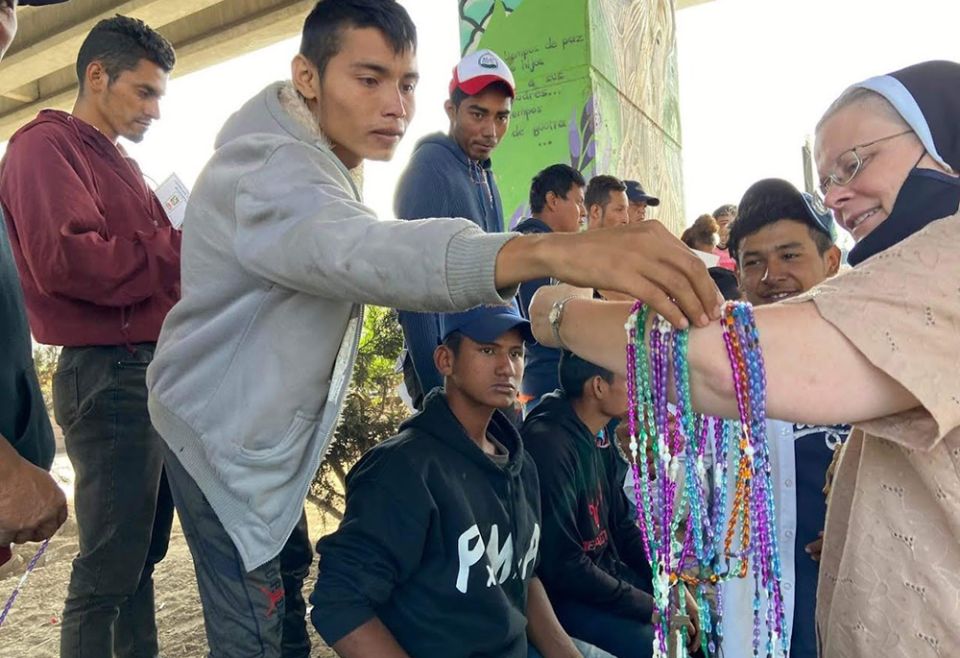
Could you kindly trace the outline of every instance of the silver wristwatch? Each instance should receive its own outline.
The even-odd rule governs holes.
[[[548,318],[554,338],[561,349],[570,350],[564,343],[560,335],[560,326],[562,319],[565,306],[571,299],[575,299],[577,296],[570,296],[558,301],[554,303],[549,313]]]

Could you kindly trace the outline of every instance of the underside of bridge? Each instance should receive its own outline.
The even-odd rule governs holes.
[[[4,140],[46,106],[68,110],[76,95],[75,58],[83,39],[96,22],[119,13],[141,19],[167,37],[176,49],[178,60],[173,76],[184,75],[266,46],[299,33],[304,19],[317,0],[72,0],[66,3],[47,7],[22,7],[18,12],[20,27],[15,41],[0,67],[0,140]],[[712,0],[675,0],[678,9]],[[449,2],[457,0],[415,0],[419,2]]]
[[[300,33],[304,18],[317,0],[72,0],[66,3],[49,7],[22,7],[18,12],[20,27],[15,41],[0,66],[0,140],[6,140],[15,129],[29,120],[45,107],[69,109],[76,95],[75,59],[82,41],[96,22],[119,13],[141,19],[167,37],[176,48],[178,60],[173,76],[184,75]]]

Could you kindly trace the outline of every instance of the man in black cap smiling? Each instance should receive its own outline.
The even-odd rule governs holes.
[[[755,305],[762,305],[798,295],[837,273],[841,257],[840,250],[835,244],[836,229],[831,215],[818,199],[797,189],[787,181],[779,179],[764,179],[752,185],[744,195],[737,218],[731,225],[728,244],[731,256],[736,262],[741,288],[748,301]]]
[[[660,199],[654,196],[647,194],[639,182],[634,180],[623,180],[626,187],[626,191],[629,203],[628,213],[630,223],[640,222],[646,220],[646,209],[648,206],[655,207],[660,205]]]

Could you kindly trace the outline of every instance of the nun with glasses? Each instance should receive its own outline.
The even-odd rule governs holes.
[[[766,367],[768,416],[802,423],[855,425],[836,473],[828,508],[817,597],[817,621],[820,656],[906,658],[956,655],[960,644],[960,211],[960,63],[932,60],[850,86],[828,109],[816,129],[815,156],[825,203],[857,241],[848,258],[853,267],[799,297],[755,310]],[[624,374],[625,322],[631,304],[571,298],[571,289],[544,288],[529,307],[534,330],[541,344],[567,347],[589,360]],[[720,323],[690,332],[689,361],[693,402],[698,411],[731,418],[738,415]]]

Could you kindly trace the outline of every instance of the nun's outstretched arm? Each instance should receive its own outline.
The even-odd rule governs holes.
[[[766,367],[768,417],[810,424],[856,423],[897,413],[919,406],[917,399],[898,383],[872,364],[849,340],[820,315],[812,302],[766,306],[755,310]],[[565,345],[586,359],[620,374],[625,374],[626,323],[631,304],[626,302],[608,302],[579,297],[564,304],[559,335]],[[699,412],[726,417],[737,417],[731,371],[719,322],[713,322],[708,327],[691,330],[689,348],[691,390],[694,406]],[[542,287],[531,303],[530,312],[534,333],[541,344],[558,347],[548,317],[555,302],[580,292],[565,286]]]

